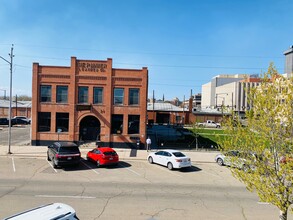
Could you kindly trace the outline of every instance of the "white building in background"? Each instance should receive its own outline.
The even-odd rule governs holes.
[[[241,74],[237,74],[233,75],[220,75],[213,77],[209,83],[202,85],[202,92],[201,109],[218,109],[218,111],[222,111],[222,106],[224,106],[230,110],[239,111],[244,111],[250,109],[250,104],[247,99],[250,88],[256,87],[261,83],[261,79],[257,75]],[[293,46],[289,46],[291,47],[283,53],[285,56],[285,70],[283,75],[286,77],[293,77]]]
[[[292,45],[289,49],[284,52],[285,58],[285,70],[284,75],[287,77],[292,77],[293,71],[293,47]]]
[[[230,110],[239,111],[244,111],[250,108],[250,104],[247,100],[247,93],[249,93],[250,88],[258,86],[260,82],[260,80],[257,76],[253,75],[243,74],[238,74],[234,75],[221,75],[215,76],[209,83],[202,85],[202,109],[208,108],[217,109],[222,112],[222,106]]]

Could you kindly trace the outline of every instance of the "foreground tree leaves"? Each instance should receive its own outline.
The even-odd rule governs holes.
[[[254,87],[247,90],[250,106],[250,110],[246,112],[247,122],[247,127],[241,126],[241,123],[237,123],[238,118],[236,113],[232,113],[232,117],[226,118],[224,127],[226,136],[221,140],[220,147],[222,151],[236,150],[240,151],[242,156],[233,158],[233,164],[239,163],[239,160],[244,161],[246,165],[250,169],[240,169],[236,166],[230,166],[233,175],[245,184],[250,191],[255,191],[258,195],[261,201],[270,203],[279,208],[280,212],[279,219],[283,220],[287,219],[287,213],[293,201],[293,186],[292,188],[293,177],[293,82],[292,78],[285,78],[277,72],[272,63],[266,73],[265,73],[259,86]]]

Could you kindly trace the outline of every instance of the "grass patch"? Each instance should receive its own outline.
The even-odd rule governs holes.
[[[189,129],[195,134],[197,134],[202,137],[206,139],[208,139],[212,141],[212,142],[219,143],[222,138],[224,138],[224,130],[220,129],[213,129],[197,128],[192,128],[194,129]]]

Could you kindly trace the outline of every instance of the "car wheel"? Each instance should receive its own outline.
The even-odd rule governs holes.
[[[244,172],[248,172],[249,171],[249,167],[245,164],[243,164],[242,169]]]
[[[51,161],[51,160],[48,153],[47,154],[47,161]]]
[[[151,157],[149,157],[148,160],[151,165],[153,162],[153,158]]]
[[[173,169],[173,165],[170,161],[167,165],[168,169],[171,170]]]
[[[55,158],[52,158],[52,162],[53,168],[57,168],[58,167],[55,161]]]
[[[97,167],[100,167],[100,161],[98,159],[96,162]]]
[[[224,164],[223,159],[219,158],[217,160],[218,165],[223,166]]]

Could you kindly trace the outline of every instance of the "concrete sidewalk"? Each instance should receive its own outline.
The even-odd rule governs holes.
[[[46,158],[47,154],[47,146],[11,146],[9,151],[13,154],[8,154],[8,146],[0,145],[0,156],[8,156],[25,157],[29,157],[36,158],[41,157]],[[214,157],[220,152],[214,151],[207,151],[181,150],[185,155],[189,156],[194,163],[215,163]],[[119,156],[120,160],[146,160],[149,152],[145,150],[115,148],[115,149]],[[81,156],[86,159],[86,153],[95,147],[88,147],[80,146]],[[151,152],[156,151],[155,149]]]

